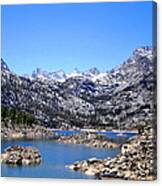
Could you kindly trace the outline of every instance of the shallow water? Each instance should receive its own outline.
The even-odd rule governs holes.
[[[2,153],[4,151],[3,150],[9,146],[16,145],[27,146],[31,146],[35,147],[39,149],[43,160],[41,164],[37,166],[17,167],[12,167],[8,165],[2,164],[1,167],[1,175],[5,177],[34,177],[55,178],[59,178],[80,179],[92,179],[95,177],[87,176],[83,173],[70,170],[67,168],[65,168],[65,165],[72,164],[74,161],[83,160],[94,157],[98,158],[115,157],[120,151],[120,149],[98,149],[86,147],[83,145],[75,145],[59,143],[54,141],[40,140],[30,141],[32,140],[18,140],[16,141],[2,141],[1,148]]]

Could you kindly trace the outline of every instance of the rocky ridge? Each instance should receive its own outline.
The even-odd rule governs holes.
[[[10,71],[5,62],[1,59],[2,75],[1,85],[2,93],[1,97],[2,103],[2,107],[17,108],[31,115],[40,121],[42,125],[54,128],[58,128],[62,127],[67,129],[72,127],[85,128],[94,128],[110,130],[115,129],[131,130],[132,129],[137,128],[139,121],[144,121],[154,119],[156,112],[155,90],[156,88],[156,52],[153,48],[146,47],[136,49],[133,53],[123,64],[109,72],[107,72],[101,75],[97,71],[93,71],[94,77],[99,76],[95,81],[83,75],[79,76],[73,76],[68,78],[63,82],[56,81],[52,79],[47,79],[36,78],[32,79],[17,75]]]

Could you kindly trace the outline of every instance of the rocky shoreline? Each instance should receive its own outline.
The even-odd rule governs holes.
[[[68,136],[60,136],[58,139],[59,142],[62,142],[66,144],[83,144],[87,146],[87,147],[100,148],[119,148],[120,145],[119,144],[107,139],[106,140],[104,135],[95,134],[90,132],[82,132],[79,134]]]
[[[17,126],[11,125],[9,126],[5,126],[1,128],[1,139],[4,140],[9,140],[26,139],[54,139],[55,137],[54,133],[50,130],[49,129],[39,125],[23,126]]]
[[[91,175],[97,177],[98,179],[102,179],[117,178],[128,180],[155,180],[156,178],[156,135],[154,132],[153,127],[147,124],[144,124],[144,128],[140,131],[140,135],[135,137],[135,138],[130,140],[126,143],[122,145],[121,149],[121,153],[116,157],[111,159],[109,158],[101,160],[100,159],[92,158],[87,160],[79,161],[78,161],[71,165],[66,166],[75,171],[81,171],[88,175]]]
[[[1,162],[10,165],[25,166],[32,165],[36,165],[40,164],[42,160],[39,150],[35,148],[31,147],[14,146],[10,147],[9,147],[6,149],[4,151],[1,155]]]
[[[56,140],[59,142],[67,144],[83,144],[89,147],[96,148],[121,148],[121,153],[114,158],[98,159],[94,157],[87,160],[79,161],[75,162],[70,165],[65,166],[75,171],[81,171],[88,175],[94,176],[98,179],[104,179],[117,178],[127,180],[156,180],[156,133],[154,127],[150,123],[144,122],[140,124],[139,135],[132,138],[122,145],[106,139],[104,135],[96,134],[92,132],[81,132],[81,133],[69,136],[63,136],[57,137],[52,131],[40,126],[36,126],[20,128],[16,127],[12,128],[2,128],[2,139],[12,140],[15,139],[47,139],[51,138]],[[41,156],[38,150],[34,148],[30,147],[13,146],[6,149],[1,155],[1,159],[2,163],[13,165],[33,165],[38,164],[42,161]]]

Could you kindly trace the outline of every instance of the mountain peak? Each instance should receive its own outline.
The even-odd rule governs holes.
[[[145,47],[141,47],[134,50],[133,55],[136,59],[138,58],[145,57],[150,58],[151,55],[152,57],[153,53],[153,49],[151,47],[147,46]]]
[[[99,79],[103,84],[103,82],[107,83],[107,79],[109,79],[109,72],[100,72],[96,67],[94,67],[84,72],[80,71],[76,68],[71,72],[69,73],[65,73],[64,70],[61,69],[57,71],[49,72],[45,71],[40,68],[36,68],[36,70],[34,70],[31,76],[31,78],[36,79],[48,80],[52,80],[60,82],[64,82],[65,81],[69,78],[81,77],[85,79],[88,79],[94,82],[98,81]],[[140,47],[134,50],[131,56],[122,64],[121,64],[112,70],[110,72],[116,74],[121,68],[123,72],[123,74],[125,70],[129,71],[130,69],[130,65],[134,65],[137,67],[143,67],[140,65],[143,60],[141,59],[145,58],[149,60],[150,61],[152,61],[153,57],[153,53],[154,51],[151,47],[145,46],[147,47]]]
[[[153,49],[145,48],[140,48],[135,50],[133,55],[129,58],[118,68],[111,72],[101,72],[97,75],[92,75],[98,73],[98,71],[95,67],[84,73],[78,71],[70,76],[66,75],[63,70],[48,73],[48,72],[41,70],[35,70],[35,77],[42,78],[46,78],[45,81],[39,81],[33,78],[34,83],[32,83],[26,79],[15,75],[11,72],[6,71],[7,67],[2,59],[1,61],[3,70],[2,73],[2,105],[13,108],[14,107],[33,114],[33,116],[40,120],[45,126],[56,127],[60,127],[62,124],[70,127],[74,125],[83,127],[84,128],[95,127],[98,125],[101,127],[105,126],[116,129],[119,121],[120,123],[120,127],[125,130],[132,129],[138,125],[140,120],[151,119],[155,110],[153,99],[156,83],[154,67],[155,55],[152,56],[153,60],[151,60],[151,54],[153,54]],[[118,121],[116,116],[119,116]]]
[[[96,67],[92,67],[94,68],[89,69],[89,72],[94,75],[98,75],[100,72]]]
[[[1,58],[1,69],[6,71],[10,71],[10,70],[4,60]]]

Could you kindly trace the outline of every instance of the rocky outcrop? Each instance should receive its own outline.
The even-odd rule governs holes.
[[[42,159],[39,151],[38,150],[38,149],[31,147],[14,146],[10,147],[9,147],[6,149],[4,151],[1,155],[1,162],[10,165],[25,166],[32,165],[36,165],[41,163]]]
[[[76,171],[81,171],[88,175],[92,175],[95,176],[100,179],[118,178],[122,179],[135,180],[155,180],[156,178],[156,136],[154,128],[152,128],[152,123],[150,126],[147,122],[147,124],[144,124],[144,128],[141,130],[141,134],[133,139],[132,139],[122,146],[121,151],[121,155],[120,153],[117,157],[110,159],[110,158],[102,160],[97,160],[99,159],[94,158],[87,160],[75,162],[74,164],[67,166],[69,168]]]
[[[52,131],[42,126],[35,125],[27,126],[18,126],[15,124],[14,126],[12,123],[12,125],[8,123],[8,125],[7,126],[3,126],[1,130],[1,139],[4,140],[22,139],[55,139],[56,137]]]
[[[100,148],[119,148],[119,144],[116,143],[107,139],[105,139],[104,135],[100,135],[88,132],[81,132],[80,134],[69,136],[60,136],[58,140],[58,141],[62,142],[66,144],[83,144],[87,146],[87,147]]]

